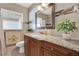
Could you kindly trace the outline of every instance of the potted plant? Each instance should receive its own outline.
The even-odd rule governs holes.
[[[77,28],[75,24],[75,22],[65,19],[67,20],[60,22],[57,26],[57,31],[63,31],[65,33],[61,36],[63,36],[63,38],[68,39],[70,39],[71,35],[70,32],[75,32],[73,31],[77,30]]]
[[[31,26],[29,26],[32,22],[33,21],[29,21],[27,22],[28,26],[28,30],[29,32],[33,32],[33,29],[29,27]]]

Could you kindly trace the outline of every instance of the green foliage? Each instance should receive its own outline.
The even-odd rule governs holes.
[[[66,21],[63,21],[57,25],[57,31],[64,31],[65,33],[74,32],[77,28],[75,24],[75,22],[68,20],[64,20]]]
[[[27,30],[32,32],[33,30],[34,29],[29,29]]]

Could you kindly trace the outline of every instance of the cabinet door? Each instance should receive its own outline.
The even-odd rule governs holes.
[[[38,40],[36,40],[32,38],[31,40],[30,38],[30,49],[29,53],[30,51],[30,56],[38,56],[39,54],[39,47]]]
[[[42,54],[44,56],[52,56],[54,54],[50,54],[52,53],[48,50],[44,48],[41,48]]]
[[[63,55],[59,53],[52,50],[48,48],[49,49],[45,48],[41,48],[42,54],[42,55],[47,56],[61,56]]]
[[[30,55],[29,54],[29,37],[28,36],[24,36],[24,51],[26,56]]]

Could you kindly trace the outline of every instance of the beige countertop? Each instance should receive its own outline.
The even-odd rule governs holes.
[[[79,45],[79,41],[69,40],[63,39],[62,37],[56,36],[47,35],[36,33],[26,33],[24,34],[30,37],[34,38],[38,40],[42,40],[47,41],[51,43],[52,43],[65,47],[79,52]],[[76,44],[77,42],[78,44]]]

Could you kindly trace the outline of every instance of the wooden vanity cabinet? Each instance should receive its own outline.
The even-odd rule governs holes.
[[[24,41],[25,55],[28,56],[78,56],[78,52],[77,52],[73,50],[71,50],[67,48],[54,44],[46,41],[40,40],[35,39],[31,37],[25,35],[24,37]]]

